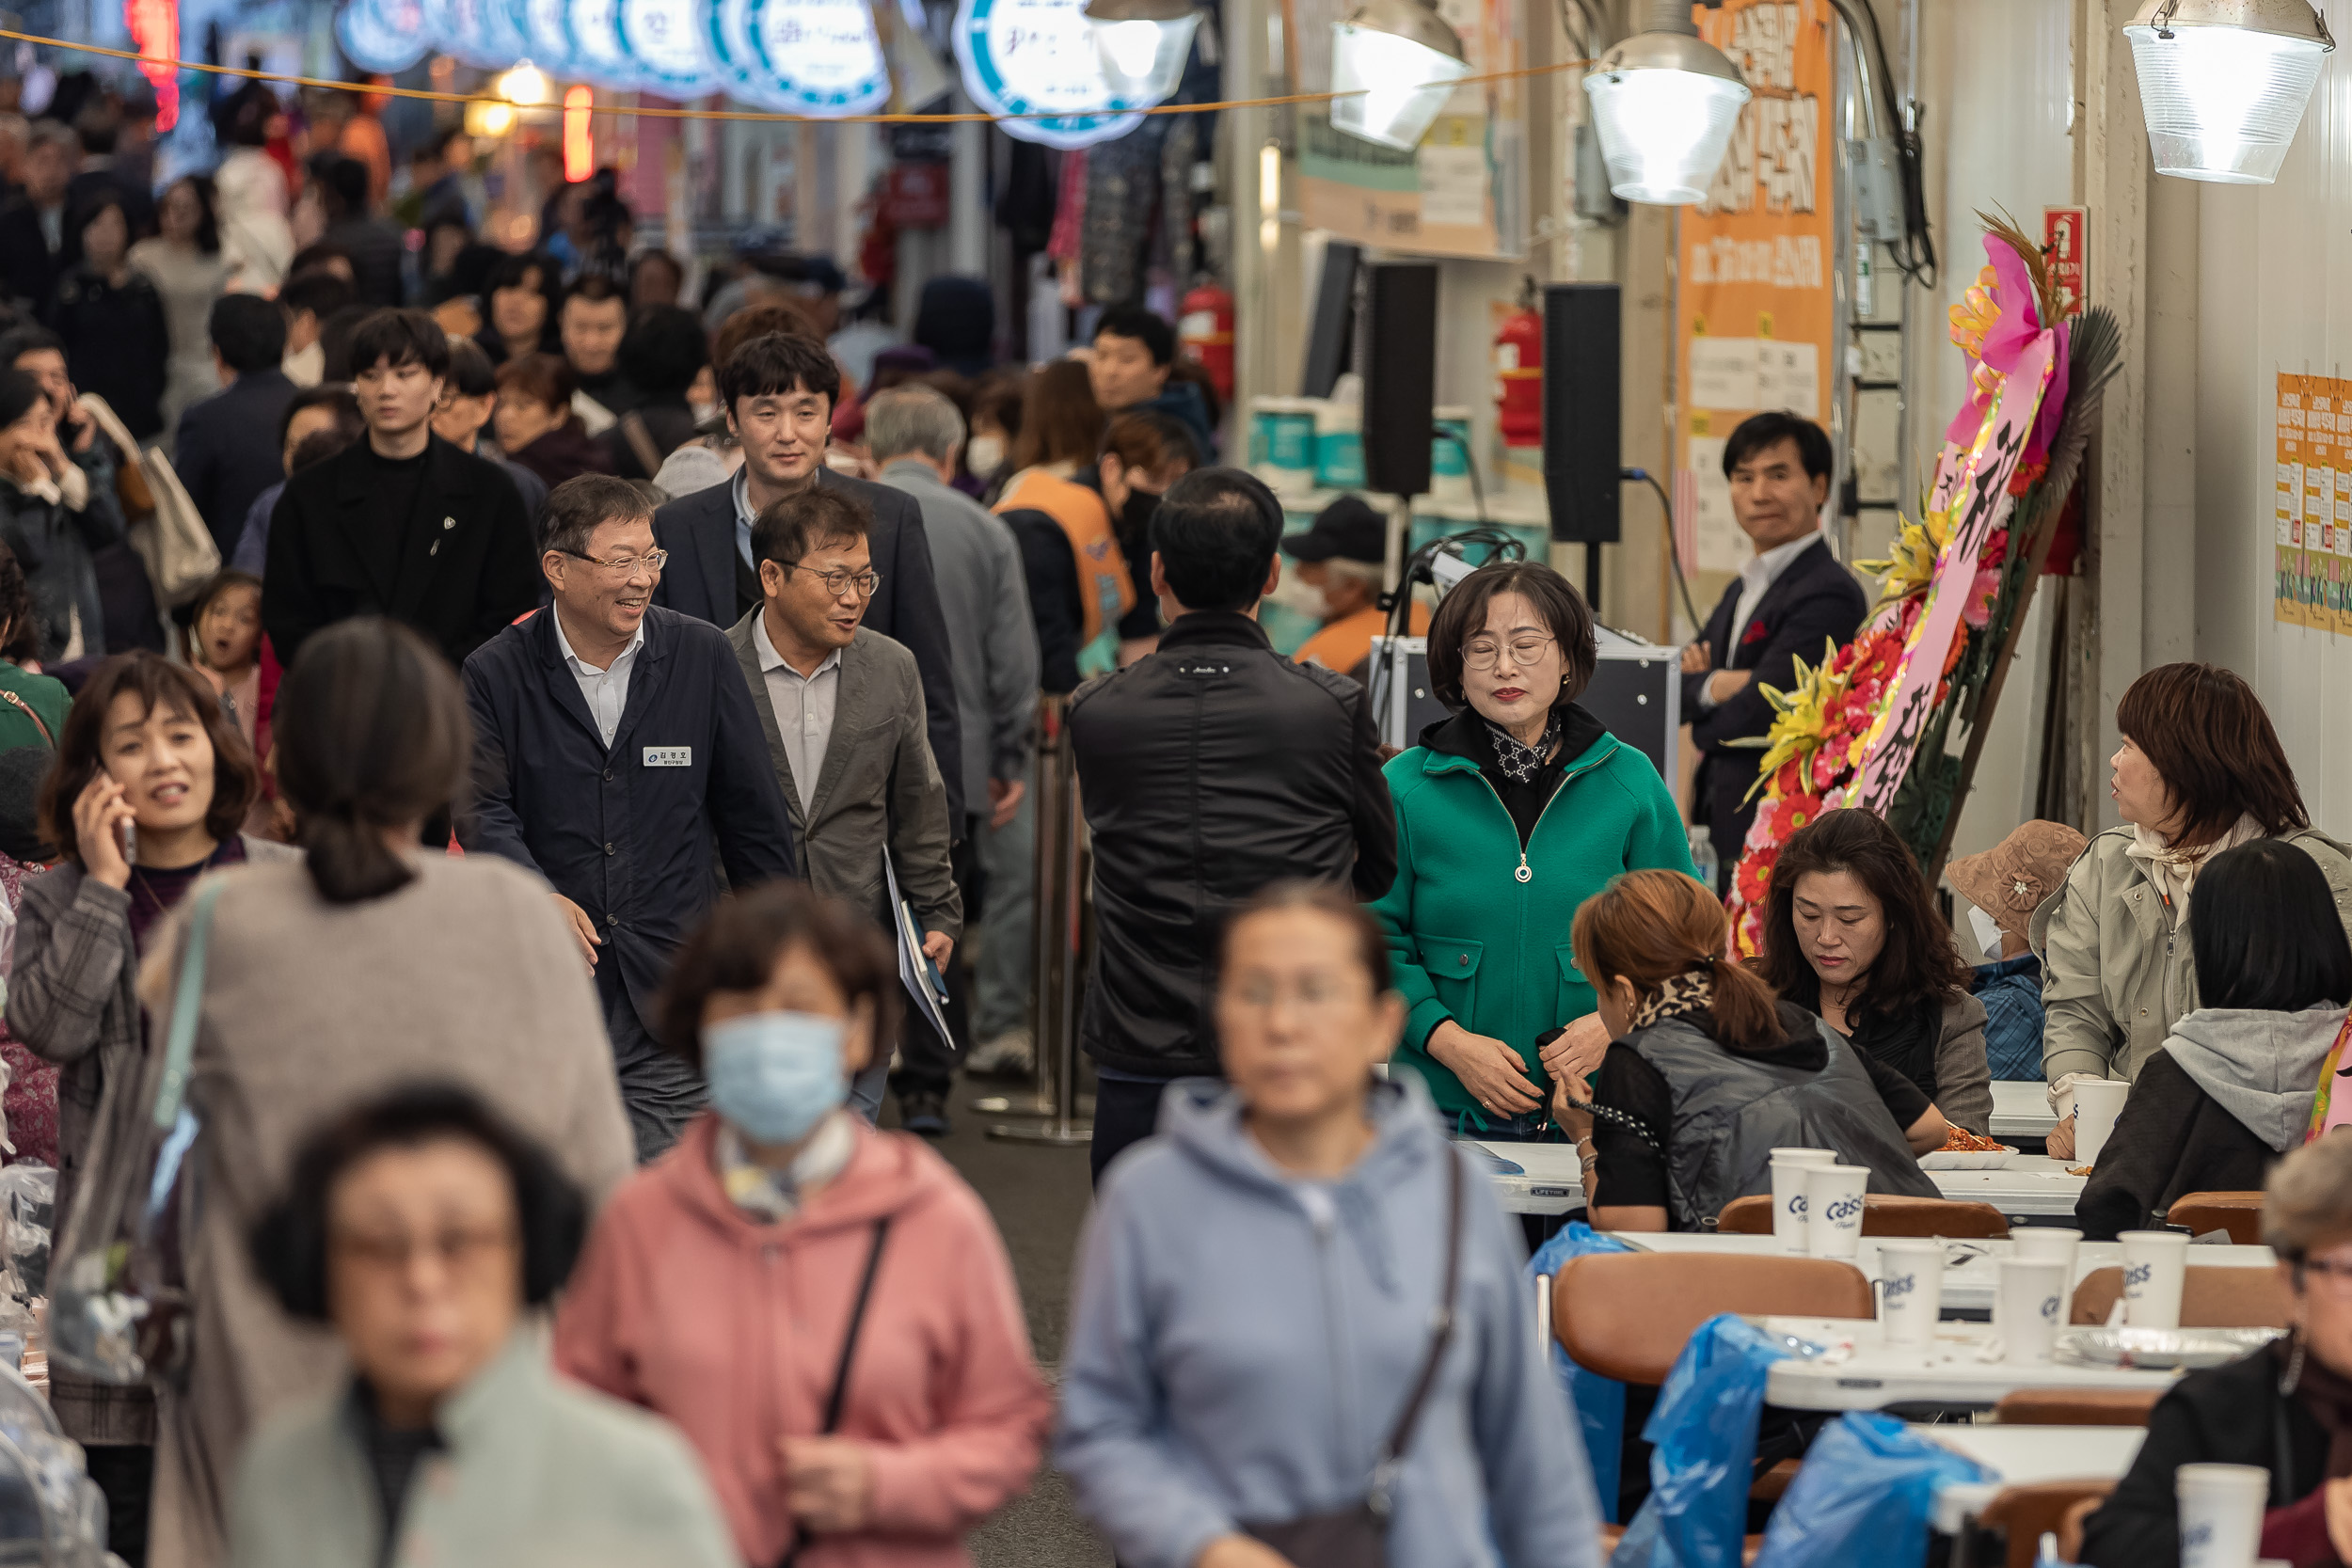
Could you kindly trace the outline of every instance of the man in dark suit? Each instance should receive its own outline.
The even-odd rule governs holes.
[[[230,293],[213,302],[207,327],[226,389],[188,407],[180,417],[173,467],[218,546],[223,562],[230,559],[254,499],[285,476],[279,438],[286,410],[298,388],[280,370],[286,333],[283,314],[275,304],[255,294]]]
[[[414,626],[455,663],[538,602],[542,579],[531,526],[516,488],[498,466],[440,440],[430,428],[451,359],[447,338],[429,312],[382,309],[362,322],[352,338],[352,364],[368,438],[289,478],[271,517],[262,617],[279,661],[291,667],[307,637],[326,625],[361,613],[383,613]]]
[[[0,211],[0,283],[10,296],[38,309],[46,306],[58,271],[67,193],[79,155],[79,145],[72,131],[53,120],[35,125],[23,162],[24,192]]]
[[[914,655],[921,677],[930,748],[947,788],[950,824],[961,823],[964,812],[959,727],[947,638],[922,515],[914,499],[901,491],[834,473],[823,462],[832,413],[840,387],[839,371],[825,344],[814,339],[779,335],[753,339],[735,351],[719,374],[730,428],[740,440],[745,462],[733,480],[674,500],[655,513],[655,533],[670,559],[654,598],[657,604],[728,627],[764,601],[751,552],[752,527],[770,503],[815,485],[841,491],[866,507],[870,518],[866,537],[880,584],[867,602],[862,625],[902,644]]]
[[[1694,816],[1708,826],[1719,863],[1719,890],[1727,889],[1756,805],[1742,800],[1756,782],[1761,751],[1734,743],[1765,735],[1774,716],[1759,687],[1787,690],[1794,681],[1793,660],[1820,661],[1826,641],[1843,644],[1854,635],[1868,607],[1862,586],[1831,550],[1820,519],[1831,481],[1834,453],[1821,427],[1791,412],[1752,415],[1726,440],[1723,459],[1736,521],[1756,550],[1708,618],[1703,636],[1682,651],[1682,709],[1702,756],[1694,783]]]
[[[795,874],[791,829],[763,729],[725,635],[714,626],[650,605],[662,562],[644,499],[627,481],[589,474],[559,485],[549,497],[542,568],[552,592],[551,608],[502,631],[467,659],[463,673],[476,731],[475,807],[458,830],[465,849],[507,857],[544,875],[594,974],[641,1161],[666,1150],[707,1097],[699,1072],[657,1043],[658,996],[675,953],[717,898],[712,848],[737,889]]]

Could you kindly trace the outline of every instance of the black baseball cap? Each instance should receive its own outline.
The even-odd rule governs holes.
[[[1386,563],[1388,519],[1361,498],[1348,494],[1333,501],[1321,512],[1308,530],[1281,537],[1281,551],[1301,563],[1318,562],[1336,558],[1369,563]]]

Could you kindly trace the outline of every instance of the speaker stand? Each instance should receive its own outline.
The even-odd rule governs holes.
[[[1597,623],[1601,613],[1601,543],[1597,541],[1586,541],[1583,546],[1584,555],[1583,578],[1584,594],[1591,611]]]

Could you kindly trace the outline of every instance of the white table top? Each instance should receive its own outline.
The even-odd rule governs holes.
[[[1851,1346],[1851,1354],[1809,1360],[1792,1356],[1773,1364],[1768,1375],[1766,1402],[1780,1408],[1820,1411],[1873,1410],[1902,1402],[1988,1408],[2010,1391],[2038,1388],[2164,1389],[2180,1374],[2168,1370],[2088,1367],[2054,1362],[2014,1364],[1979,1358],[1993,1337],[1990,1324],[1949,1323],[1940,1323],[1934,1343],[1922,1347],[1883,1345],[1876,1323],[1820,1319],[1767,1318],[1760,1322],[1769,1332],[1788,1332],[1827,1346]]]
[[[2013,1218],[2072,1216],[2085,1179],[2069,1176],[2060,1163],[2042,1156],[2019,1154],[2005,1166],[1988,1170],[1930,1172],[1930,1176],[1945,1197],[1987,1202]],[[1494,1187],[1507,1212],[1558,1215],[1584,1206],[1579,1160],[1572,1146],[1565,1143],[1479,1143],[1477,1147],[1522,1167],[1524,1174],[1493,1176]]]
[[[2044,1082],[1994,1080],[1992,1084],[1993,1109],[1990,1120],[1990,1132],[1995,1139],[2045,1138],[2056,1123],[2056,1117],[2049,1109]]]
[[[2007,1485],[2069,1481],[2115,1481],[2129,1469],[2147,1433],[2143,1427],[2090,1427],[1937,1423],[1912,1425],[1912,1433],[1974,1460],[1997,1473],[1995,1481],[1950,1484],[1937,1491],[1931,1516],[1931,1527],[1940,1533],[1954,1534]]]

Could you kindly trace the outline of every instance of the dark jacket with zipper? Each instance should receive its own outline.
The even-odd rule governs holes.
[[[1171,1078],[1219,1070],[1210,1008],[1216,969],[1216,944],[1232,910],[1268,884],[1289,879],[1347,883],[1364,899],[1387,891],[1395,867],[1395,829],[1368,697],[1352,680],[1277,655],[1254,619],[1239,612],[1198,611],[1178,618],[1151,656],[1079,689],[1067,720],[1093,848],[1098,942],[1079,1027],[1079,1044],[1101,1064],[1127,1072]]]
[[[1558,761],[1533,785],[1557,775],[1539,805],[1499,771],[1486,721],[1470,709],[1423,729],[1420,745],[1391,759],[1385,769],[1396,816],[1397,869],[1392,884],[1373,908],[1388,933],[1395,978],[1409,1011],[1396,1062],[1422,1074],[1442,1114],[1484,1120],[1484,1112],[1457,1078],[1424,1050],[1431,1030],[1450,1019],[1470,1033],[1502,1040],[1518,1052],[1534,1085],[1548,1095],[1550,1082],[1539,1063],[1538,1037],[1594,1010],[1594,990],[1573,958],[1569,930],[1577,908],[1622,871],[1656,867],[1693,874],[1686,832],[1672,796],[1645,754],[1620,741],[1572,702],[1564,705]]]

